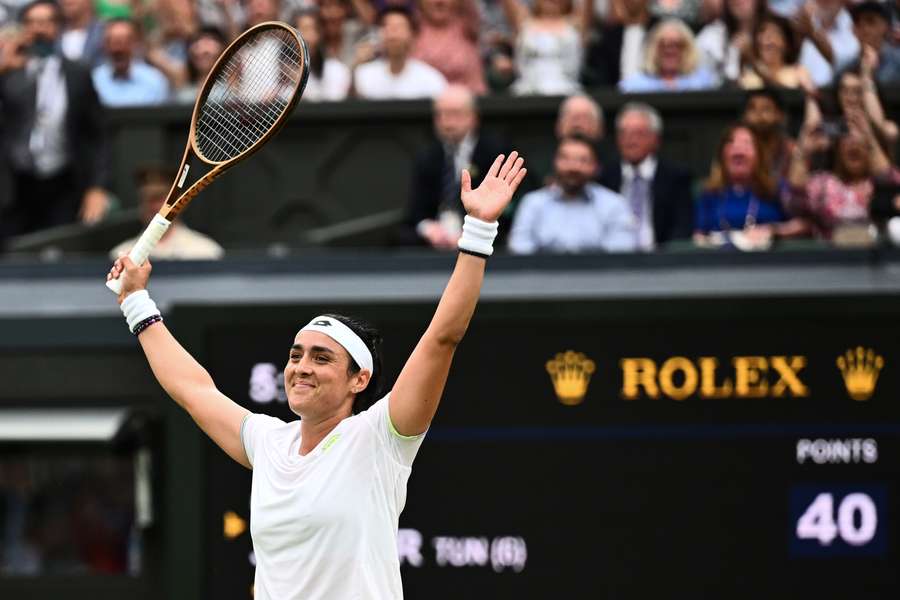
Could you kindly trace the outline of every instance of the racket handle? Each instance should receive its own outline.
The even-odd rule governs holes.
[[[157,214],[154,217],[128,255],[132,262],[139,266],[143,264],[160,239],[170,226],[172,222]],[[121,293],[122,289],[122,282],[120,278],[118,279],[112,279],[106,282],[106,286],[117,295]]]

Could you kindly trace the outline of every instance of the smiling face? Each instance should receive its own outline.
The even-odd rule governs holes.
[[[657,41],[657,69],[661,77],[674,77],[681,74],[684,58],[687,48],[688,43],[679,29],[674,27],[665,27],[659,34]]]
[[[734,130],[730,138],[723,147],[721,159],[729,182],[736,184],[746,184],[750,182],[756,165],[757,157],[754,139],[749,129],[741,127]]]
[[[659,136],[653,129],[649,117],[640,111],[630,111],[622,116],[617,127],[617,142],[620,153],[624,161],[633,164],[637,164],[641,162],[648,156],[656,151],[659,145]]]
[[[887,38],[888,33],[890,29],[890,24],[879,14],[875,12],[865,12],[859,16],[854,26],[854,31],[862,44],[870,46],[879,50]]]
[[[864,87],[862,79],[854,73],[847,72],[842,75],[839,82],[838,91],[838,100],[841,108],[845,114],[855,109],[860,110],[863,108],[863,95]]]
[[[37,40],[43,40],[49,42],[54,42],[58,38],[60,29],[59,15],[52,5],[46,4],[37,4],[28,9],[22,19],[22,27],[23,33],[28,43],[32,43]]]
[[[346,416],[351,415],[354,396],[361,386],[362,372],[353,375],[349,375],[350,356],[342,346],[325,334],[315,331],[300,331],[295,337],[284,372],[285,388],[291,410],[305,419],[323,419],[342,413]]]
[[[838,143],[837,152],[838,167],[849,180],[855,180],[867,177],[869,173],[869,153],[867,140],[859,134],[852,133],[844,136]]]
[[[405,59],[409,53],[413,39],[413,28],[409,16],[395,12],[384,15],[382,19],[381,34],[383,46],[386,56],[390,59]]]
[[[786,56],[787,42],[779,26],[771,22],[766,22],[760,29],[757,35],[756,43],[759,56],[760,59],[767,64],[779,64],[784,62]]]
[[[564,140],[559,146],[554,161],[557,182],[567,195],[573,195],[579,193],[590,180],[596,175],[598,166],[593,150],[587,144],[577,140]]]
[[[318,20],[315,15],[309,14],[305,14],[298,17],[295,22],[295,26],[298,30],[305,41],[310,52],[314,52],[319,46],[321,38]]]
[[[190,62],[196,70],[197,74],[198,80],[206,76],[209,72],[224,49],[222,42],[218,39],[212,36],[202,36],[195,40],[188,48],[188,56]]]
[[[742,120],[759,134],[765,134],[776,130],[782,126],[784,122],[784,113],[773,99],[763,95],[757,95],[749,99],[746,106]]]

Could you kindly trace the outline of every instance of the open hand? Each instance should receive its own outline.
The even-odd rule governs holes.
[[[471,189],[471,176],[468,170],[463,170],[461,176],[461,199],[467,214],[484,221],[491,222],[496,221],[506,208],[527,172],[523,167],[524,159],[518,156],[518,152],[514,151],[505,160],[502,154],[497,157],[480,185],[475,189]]]

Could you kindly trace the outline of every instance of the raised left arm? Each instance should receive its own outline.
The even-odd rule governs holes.
[[[437,409],[446,381],[454,352],[466,332],[477,303],[484,275],[486,259],[461,252],[451,277],[443,293],[431,322],[403,368],[391,392],[389,409],[391,421],[399,435],[418,435],[427,429]],[[481,221],[494,222],[503,212],[526,173],[522,159],[514,152],[504,161],[503,155],[498,156],[479,187],[472,191],[470,174],[466,170],[461,174],[462,201],[468,215]]]

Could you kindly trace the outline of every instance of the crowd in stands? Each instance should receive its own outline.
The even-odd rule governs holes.
[[[71,221],[96,222],[108,211],[108,151],[99,122],[104,108],[193,102],[200,84],[226,45],[244,29],[268,20],[286,20],[299,30],[309,46],[311,73],[303,101],[433,99],[436,140],[416,161],[406,221],[397,241],[452,248],[459,231],[459,171],[473,164],[482,175],[494,154],[507,150],[504,142],[479,129],[476,100],[483,95],[568,97],[560,109],[553,171],[533,179],[510,219],[510,252],[649,251],[680,240],[697,245],[763,249],[779,239],[847,240],[871,237],[873,206],[880,222],[895,215],[894,188],[900,181],[894,158],[899,128],[886,115],[878,91],[900,83],[900,0],[411,0],[58,0],[0,0],[0,114],[5,158],[13,179],[13,193],[0,214],[0,239]],[[603,109],[585,91],[604,88],[630,93],[664,93],[732,88],[747,91],[743,116],[724,132],[708,174],[690,173],[658,156],[665,125],[652,102],[629,103],[617,113],[613,135],[606,137]],[[788,135],[783,89],[805,96],[804,123],[796,140]],[[833,87],[837,111],[824,111],[821,104]]]

